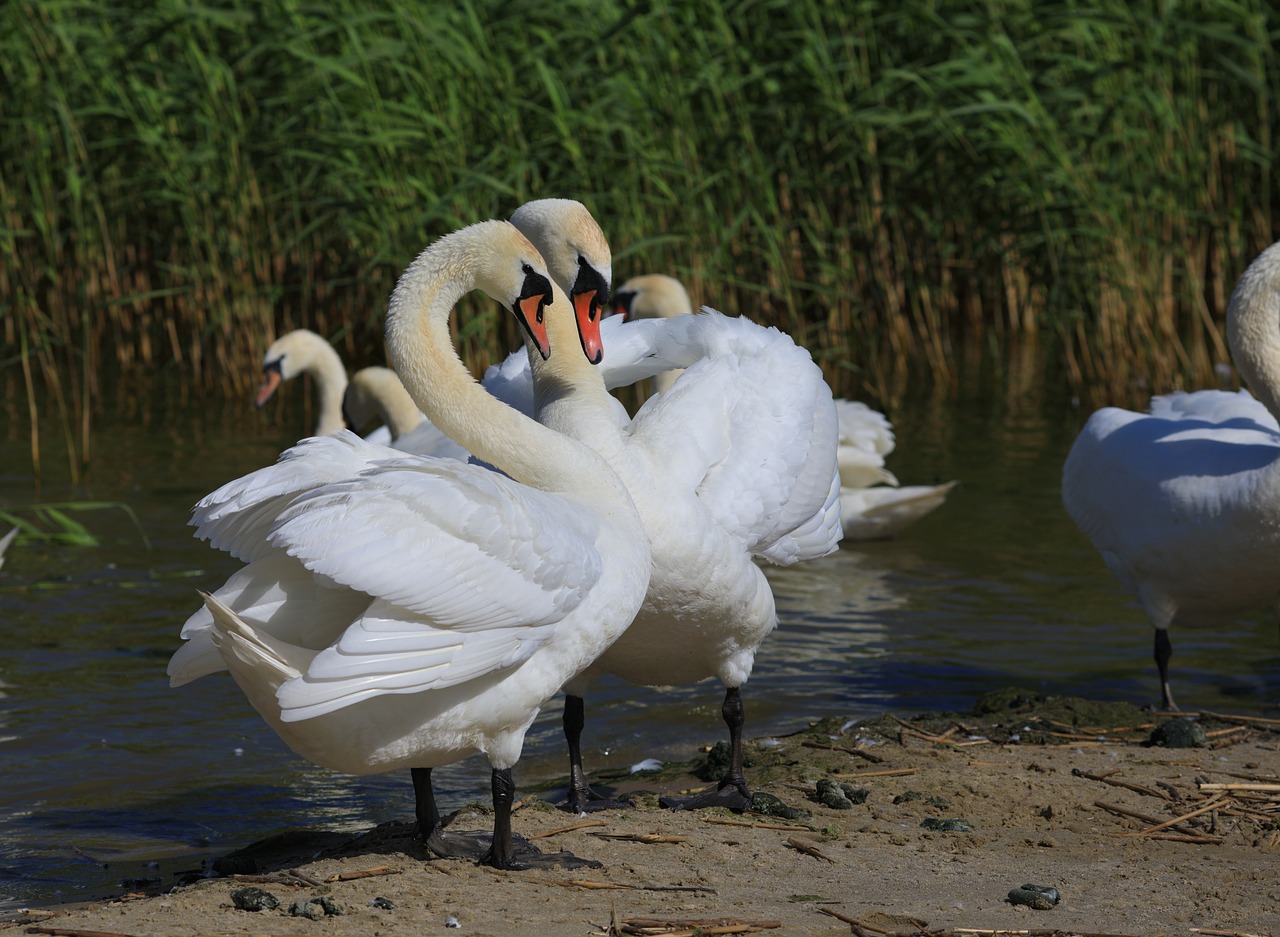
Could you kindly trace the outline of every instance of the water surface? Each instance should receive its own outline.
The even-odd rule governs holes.
[[[357,829],[408,815],[413,804],[407,774],[352,778],[312,766],[293,755],[267,730],[225,674],[170,690],[164,672],[183,620],[200,604],[195,590],[215,588],[239,565],[195,540],[185,525],[191,504],[221,483],[269,462],[307,426],[298,384],[279,408],[262,414],[237,401],[199,401],[172,387],[144,397],[117,386],[96,432],[92,473],[72,486],[46,425],[44,484],[33,489],[25,420],[11,409],[0,423],[0,506],[75,500],[127,502],[142,529],[121,509],[75,513],[102,542],[90,548],[27,541],[12,549],[0,574],[0,612],[8,644],[0,675],[0,908],[82,899],[127,879],[158,877],[283,829],[304,826]],[[899,440],[889,465],[905,484],[961,479],[946,505],[893,542],[847,545],[830,558],[768,573],[778,598],[782,626],[765,644],[745,693],[749,735],[785,732],[819,716],[968,708],[979,693],[1009,685],[1149,703],[1158,699],[1149,627],[1060,508],[1059,473],[1065,453],[1085,417],[1034,359],[961,381],[950,398],[910,400],[892,413]],[[723,735],[717,683],[658,690],[605,681],[589,698],[586,756],[592,769],[622,769],[647,757],[682,759]],[[1280,645],[1274,620],[1260,615],[1227,629],[1175,632],[1174,688],[1181,705],[1274,715],[1280,699]],[[544,710],[529,736],[516,781],[549,779],[564,771],[558,701]],[[445,808],[488,797],[488,768],[475,758],[437,772]],[[146,863],[172,857],[157,870]]]

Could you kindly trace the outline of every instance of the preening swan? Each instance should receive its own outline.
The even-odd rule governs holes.
[[[310,374],[315,382],[319,398],[319,412],[314,436],[327,435],[345,427],[343,412],[343,398],[348,384],[346,371],[338,354],[324,338],[311,330],[299,329],[287,333],[274,341],[264,355],[262,370],[263,382],[255,398],[256,406],[262,407],[282,383],[305,373]]]
[[[1205,391],[1154,397],[1149,415],[1110,407],[1094,412],[1070,450],[1063,470],[1063,501],[1068,513],[1099,551],[1112,573],[1140,604],[1155,630],[1154,655],[1159,673],[1163,707],[1176,710],[1169,683],[1170,625],[1228,621],[1254,609],[1275,608],[1280,601],[1280,324],[1280,243],[1265,250],[1249,267],[1234,290],[1227,312],[1227,337],[1233,361],[1254,394]]]
[[[568,416],[580,408],[586,430],[610,400],[597,371],[583,356],[565,297],[554,287],[536,250],[507,222],[484,222],[451,234],[428,247],[402,274],[389,303],[386,332],[390,360],[419,408],[468,450],[507,474],[459,461],[398,454],[346,432],[303,440],[271,466],[234,481],[200,501],[193,513],[198,535],[247,563],[189,620],[168,671],[174,686],[226,666],[261,716],[295,752],[321,765],[356,775],[411,768],[421,831],[437,855],[478,854],[465,838],[443,832],[431,785],[431,769],[482,751],[490,762],[495,816],[492,842],[479,858],[503,869],[573,858],[514,851],[510,827],[511,771],[537,710],[597,657],[630,623],[646,592],[650,563],[648,542],[635,508],[618,476],[595,451],[501,404],[474,381],[450,345],[449,311],[464,293],[477,287],[514,312],[525,332],[537,390],[551,388]]]
[[[604,364],[639,380],[672,366],[688,369],[667,392],[652,398],[630,420],[620,405],[611,406],[605,426],[585,427],[557,398],[537,397],[537,419],[594,446],[618,472],[634,499],[652,546],[652,573],[644,603],[631,627],[578,677],[567,683],[564,725],[570,752],[572,786],[569,807],[585,810],[593,797],[582,769],[579,741],[584,719],[583,695],[595,678],[608,672],[640,685],[672,685],[718,677],[726,688],[722,714],[730,732],[731,764],[718,788],[689,798],[663,798],[663,805],[688,808],[718,805],[744,810],[752,800],[743,774],[741,738],[745,719],[740,688],[749,676],[758,646],[777,624],[773,594],[754,557],[786,564],[831,553],[838,543],[837,417],[829,388],[808,353],[781,332],[707,310],[705,314],[623,324],[607,333]],[[611,266],[609,248],[595,221],[580,203],[553,199],[526,203],[511,218],[542,251],[554,279],[567,286],[584,336],[598,311],[595,306],[607,292]]]
[[[885,457],[893,451],[895,443],[892,425],[885,415],[860,402],[838,399],[836,403],[839,420],[839,446],[837,456],[841,480],[840,499],[841,522],[845,539],[862,541],[894,537],[906,527],[943,504],[955,481],[937,485],[900,486],[898,480],[885,466]]]
[[[885,466],[885,459],[894,449],[893,427],[885,415],[860,402],[836,399],[840,430],[838,456],[841,479],[840,506],[844,540],[884,539],[896,536],[901,530],[940,506],[956,483],[900,487],[897,479]],[[629,321],[647,318],[669,318],[694,312],[688,292],[679,280],[662,274],[644,274],[625,281],[615,292],[612,308]],[[653,378],[658,392],[669,390],[681,372],[670,369]]]

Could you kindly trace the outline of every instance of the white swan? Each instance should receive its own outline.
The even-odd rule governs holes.
[[[580,352],[564,295],[556,292],[535,249],[507,222],[485,222],[449,235],[427,248],[402,275],[390,300],[386,331],[390,360],[419,407],[460,443],[507,474],[452,460],[418,458],[366,443],[350,432],[305,439],[273,465],[230,483],[199,502],[193,515],[198,535],[247,562],[183,627],[186,642],[169,664],[175,686],[226,666],[261,716],[295,752],[321,765],[356,775],[412,768],[420,829],[436,854],[465,854],[466,843],[442,831],[430,780],[431,769],[483,751],[493,768],[494,833],[482,860],[503,868],[570,858],[514,853],[510,829],[511,769],[538,708],[599,655],[631,621],[647,588],[650,560],[644,529],[620,479],[594,451],[502,405],[473,380],[450,345],[448,313],[463,293],[478,287],[513,311],[526,332],[536,389],[552,386],[565,416],[589,429],[610,400],[597,371]]]
[[[912,523],[939,507],[957,482],[900,487],[897,479],[885,466],[885,459],[894,449],[893,427],[885,415],[860,402],[836,399],[840,431],[838,457],[841,479],[840,505],[844,539],[849,540],[891,539]],[[662,274],[647,274],[630,278],[616,290],[612,303],[614,311],[628,321],[646,318],[669,318],[694,312],[688,292],[678,279]],[[657,392],[669,390],[681,372],[670,369],[653,378]]]
[[[839,420],[839,447],[837,455],[841,479],[840,501],[842,526],[845,539],[861,541],[892,538],[913,523],[942,505],[957,482],[952,481],[937,485],[900,486],[896,476],[885,467],[885,457],[893,451],[895,442],[892,425],[886,416],[861,402],[838,399],[836,403]]]
[[[1111,407],[1094,412],[1070,450],[1063,469],[1063,502],[1070,516],[1100,552],[1110,570],[1143,609],[1155,630],[1154,651],[1165,709],[1176,709],[1169,682],[1169,627],[1175,623],[1228,621],[1246,612],[1280,604],[1280,315],[1280,243],[1265,250],[1249,267],[1233,292],[1227,312],[1227,337],[1233,360],[1253,394],[1210,391],[1155,397],[1149,415]]]
[[[630,278],[615,291],[612,301],[613,313],[631,321],[647,318],[669,318],[673,316],[694,313],[692,302],[682,282],[676,278],[661,274],[645,274]],[[669,390],[683,369],[673,369],[657,374],[653,379],[653,387],[656,394]]]
[[[343,411],[346,422],[359,430],[376,418],[387,433],[385,441],[376,435],[377,430],[367,436],[365,440],[382,442],[397,450],[418,455],[467,461],[469,453],[446,435],[421,413],[393,369],[370,365],[352,375],[344,396]]]
[[[741,736],[744,718],[740,688],[750,674],[758,647],[777,624],[773,594],[754,557],[785,564],[833,552],[839,540],[836,461],[837,420],[830,390],[808,353],[779,331],[708,310],[704,314],[626,324],[604,338],[627,337],[628,347],[605,345],[606,363],[619,351],[619,365],[640,364],[639,378],[673,366],[688,368],[667,393],[651,398],[630,421],[619,404],[610,407],[610,431],[585,431],[559,416],[563,401],[538,394],[538,420],[580,437],[607,458],[631,492],[652,545],[653,566],[645,602],[631,627],[581,675],[566,685],[565,729],[571,760],[570,809],[586,809],[593,797],[582,769],[579,742],[583,721],[583,695],[595,677],[608,673],[645,685],[684,684],[715,676],[727,687],[721,712],[730,732],[731,764],[718,788],[689,798],[663,798],[665,806],[689,808],[718,805],[744,810],[752,801],[743,775]],[[611,254],[599,228],[581,203],[553,198],[524,204],[511,218],[543,252],[553,276],[570,291],[585,349],[591,356],[599,344],[599,305],[607,294]]]
[[[256,406],[263,407],[282,383],[295,378],[304,373],[310,374],[315,382],[319,399],[319,411],[314,436],[327,435],[345,427],[343,412],[343,399],[348,383],[346,371],[336,351],[322,336],[308,329],[296,329],[274,340],[264,355],[262,368],[263,382],[255,397]]]

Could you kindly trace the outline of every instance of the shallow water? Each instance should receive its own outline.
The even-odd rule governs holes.
[[[236,401],[200,404],[174,388],[143,401],[118,388],[111,409],[120,419],[98,425],[92,474],[79,486],[65,483],[46,428],[44,485],[33,490],[25,421],[13,411],[0,416],[0,506],[11,508],[39,501],[121,501],[133,509],[142,530],[120,509],[73,512],[102,542],[96,547],[73,547],[27,540],[10,550],[0,574],[0,613],[9,647],[0,667],[0,908],[89,898],[125,879],[156,878],[283,829],[304,825],[353,830],[411,813],[408,775],[350,778],[311,766],[285,750],[223,674],[170,690],[164,672],[183,620],[198,606],[197,588],[214,588],[238,565],[193,539],[185,524],[192,502],[225,481],[269,462],[306,424],[298,385],[278,408],[262,414]],[[1010,685],[1149,703],[1158,699],[1149,628],[1061,509],[1058,478],[1063,458],[1084,417],[1033,361],[963,382],[948,400],[914,400],[893,413],[899,443],[889,465],[907,485],[961,479],[946,505],[892,542],[847,545],[826,560],[768,572],[778,598],[781,627],[763,646],[745,696],[750,736],[786,731],[819,716],[968,708],[979,693]],[[588,700],[586,754],[590,769],[622,769],[645,758],[682,759],[722,736],[720,686],[710,682],[660,691],[605,681]],[[1175,632],[1174,684],[1182,706],[1274,714],[1280,701],[1280,642],[1274,621],[1260,615],[1229,630]],[[564,770],[558,701],[542,713],[529,736],[516,781],[553,778]],[[436,773],[446,809],[488,796],[488,771],[473,759]]]

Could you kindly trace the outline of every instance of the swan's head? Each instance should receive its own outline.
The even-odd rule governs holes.
[[[397,281],[389,302],[386,323],[387,350],[393,367],[403,379],[412,363],[413,332],[428,321],[446,321],[454,304],[471,290],[480,290],[514,314],[527,338],[544,360],[550,357],[551,347],[544,310],[554,301],[552,281],[545,261],[531,242],[519,230],[506,221],[489,220],[472,224],[437,239],[419,254]],[[398,361],[406,353],[411,360]]]
[[[281,383],[290,380],[315,367],[322,356],[337,358],[337,354],[322,336],[307,329],[299,329],[287,333],[272,343],[265,353],[262,367],[263,381],[255,398],[255,405],[260,408],[269,400]]]
[[[673,316],[692,313],[692,303],[683,285],[678,279],[660,274],[649,274],[630,278],[619,287],[614,296],[612,313],[629,320],[644,318],[668,318]]]
[[[612,275],[611,252],[602,230],[582,203],[567,199],[541,199],[525,203],[511,216],[511,222],[525,234],[545,259],[552,277],[568,295],[573,308],[582,348],[589,361],[597,365],[604,357],[599,325],[603,310],[608,306]]]

